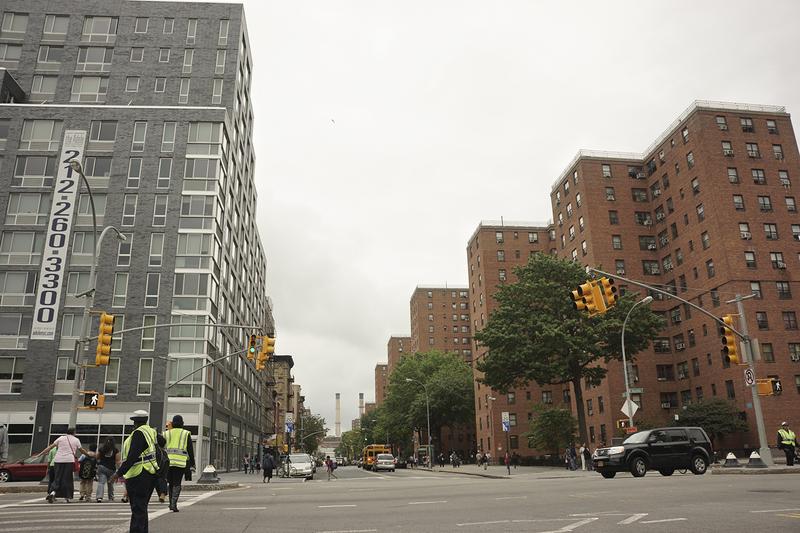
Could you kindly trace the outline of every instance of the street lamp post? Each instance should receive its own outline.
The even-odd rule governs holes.
[[[653,300],[652,296],[647,296],[633,305],[628,312],[623,323],[621,335],[622,358],[624,373],[626,396],[626,406],[628,401],[632,401],[631,398],[625,346],[625,331],[627,323],[634,308],[641,304],[646,305],[652,302]],[[628,413],[629,427],[633,427],[633,414],[628,406]]]
[[[98,238],[96,215],[92,193],[87,179],[80,164],[76,161],[71,161],[72,170],[78,173],[86,187],[92,212],[94,237],[93,242],[93,258],[89,275],[89,288],[81,295],[85,296],[81,337],[75,341],[74,362],[76,366],[71,401],[68,427],[75,427],[77,423],[77,416],[80,399],[80,391],[82,387],[84,375],[84,367],[82,363],[85,358],[81,357],[81,351],[82,343],[85,343],[89,335],[90,317],[90,310],[93,305],[96,286],[96,267],[98,260],[98,256],[102,241],[109,230],[115,232],[118,239],[126,242],[126,237],[115,226],[105,226]],[[87,346],[83,346],[84,352]]]
[[[430,420],[429,397],[427,387],[424,383],[418,380],[410,378],[406,378],[406,382],[416,382],[422,386],[425,394],[426,400],[427,431],[428,457],[428,466],[430,467],[432,463],[433,448],[431,442]]]

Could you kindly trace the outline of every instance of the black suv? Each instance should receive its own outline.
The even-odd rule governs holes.
[[[593,467],[606,478],[613,478],[617,472],[629,471],[636,477],[644,477],[648,469],[655,469],[665,476],[669,476],[677,469],[689,469],[696,475],[705,474],[713,456],[713,452],[710,440],[704,430],[698,427],[670,427],[641,431],[631,435],[621,445],[597,449],[593,456]]]

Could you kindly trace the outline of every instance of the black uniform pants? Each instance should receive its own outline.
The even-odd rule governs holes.
[[[126,480],[127,492],[131,509],[130,533],[148,533],[148,504],[156,483],[156,476],[144,470],[137,476]]]
[[[786,458],[786,462],[787,466],[793,466],[795,458],[795,450],[794,446],[788,445],[783,445],[783,450],[785,454]]]

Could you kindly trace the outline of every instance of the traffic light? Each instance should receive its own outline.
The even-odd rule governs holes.
[[[100,316],[99,322],[95,364],[98,366],[109,365],[113,331],[114,325],[114,315],[103,312]]]
[[[262,347],[261,352],[265,357],[265,359],[269,359],[274,353],[275,339],[274,337],[266,336],[262,336]]]
[[[99,409],[103,409],[104,405],[104,395],[100,394],[96,391],[84,391],[84,400],[83,404],[85,408],[94,410]]]
[[[606,309],[609,309],[615,305],[616,305],[618,298],[617,294],[618,290],[613,279],[602,277],[599,281],[605,301],[605,305]]]
[[[257,335],[250,335],[249,340],[249,345],[247,353],[247,358],[252,361],[255,357],[256,353],[256,349]]]
[[[733,322],[733,315],[724,315],[721,319],[725,325],[720,327],[719,329],[721,337],[723,357],[726,362],[736,364],[741,364],[738,349],[736,336],[732,330]]]
[[[580,285],[577,290],[572,291],[573,304],[573,308],[580,311],[585,310],[588,312],[590,317],[606,312],[606,307],[603,300],[602,292],[596,281],[592,280]]]

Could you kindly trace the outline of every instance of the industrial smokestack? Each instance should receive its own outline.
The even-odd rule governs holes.
[[[364,393],[359,393],[359,416],[363,416],[365,414]]]
[[[340,393],[335,393],[335,402],[336,400],[335,409],[335,435],[337,438],[341,436],[341,412],[340,397]]]

